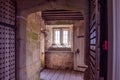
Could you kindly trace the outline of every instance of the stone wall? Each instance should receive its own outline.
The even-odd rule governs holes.
[[[45,65],[45,36],[42,32],[40,35],[40,56],[41,66],[41,70],[44,69]]]
[[[60,51],[61,52],[57,51],[59,52],[55,51],[57,52],[52,51],[54,52],[46,52],[45,54],[45,58],[46,62],[45,60],[46,66],[46,68],[55,69],[73,69],[73,53],[71,52],[66,52],[62,51],[64,52]]]
[[[26,57],[27,55],[26,60],[27,66],[26,64],[27,68],[26,66],[27,70],[27,72],[28,76],[27,76],[29,80],[38,80],[39,79],[40,65],[40,35],[39,37],[40,30],[40,26],[38,22],[37,23],[38,19],[36,18],[40,16],[36,13],[32,13],[34,14],[29,15],[27,20],[28,22],[26,35],[27,39],[26,44]]]
[[[40,32],[40,28],[43,27],[44,23],[41,17],[41,13],[39,12],[35,13],[33,13],[28,16],[27,17],[27,18],[22,17],[18,17],[19,23],[17,24],[18,28],[17,28],[18,34],[19,32],[21,33],[16,35],[17,39],[16,37],[17,43],[17,65],[18,63],[17,68],[17,80],[40,80],[40,71],[41,67],[40,56],[41,46],[40,48],[41,39],[42,39],[40,35],[43,33]]]

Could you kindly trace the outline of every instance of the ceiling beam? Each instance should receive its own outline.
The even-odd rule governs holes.
[[[74,11],[64,10],[46,10],[48,11],[43,11],[42,14],[43,19],[47,21],[52,20],[83,20],[84,19],[82,14],[83,13]]]

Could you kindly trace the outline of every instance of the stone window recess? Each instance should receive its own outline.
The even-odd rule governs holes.
[[[56,48],[58,47],[65,48],[63,47],[67,48],[70,48],[71,46],[70,42],[71,44],[70,39],[70,29],[66,27],[67,28],[60,27],[62,28],[58,27],[60,28],[53,28],[53,35],[52,33],[53,37],[52,42],[52,47]]]
[[[73,35],[73,25],[71,24],[67,24],[63,25],[62,23],[62,25],[60,24],[58,25],[46,25],[47,33],[46,31],[47,36],[45,38],[46,43],[45,44],[45,50],[48,51],[71,51],[73,48],[73,37],[72,39]]]

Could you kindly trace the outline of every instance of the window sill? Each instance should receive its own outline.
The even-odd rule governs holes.
[[[71,48],[56,48],[50,47],[52,48],[50,48],[45,52],[72,52]]]
[[[44,53],[74,53],[71,51],[47,51]]]

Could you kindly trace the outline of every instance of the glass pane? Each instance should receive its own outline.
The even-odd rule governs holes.
[[[60,44],[60,30],[55,30],[55,44],[58,45]]]
[[[68,30],[64,30],[63,33],[63,43],[64,45],[68,45]]]

